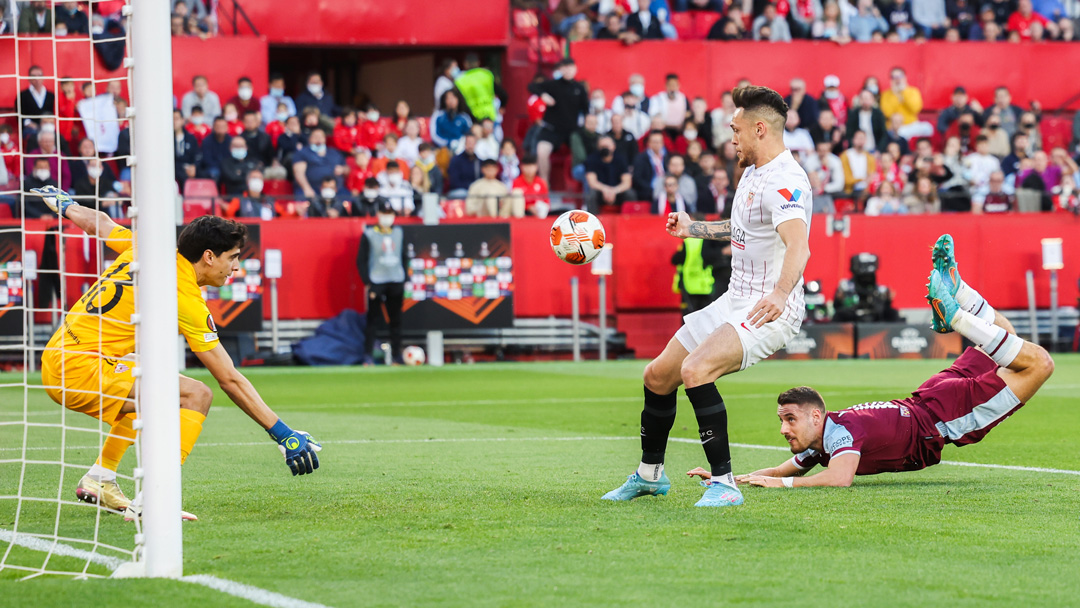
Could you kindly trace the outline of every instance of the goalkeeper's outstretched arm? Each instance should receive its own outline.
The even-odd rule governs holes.
[[[118,225],[105,213],[81,206],[76,202],[65,192],[54,186],[44,186],[46,187],[32,189],[31,192],[41,196],[46,205],[54,212],[70,220],[90,236],[108,237]]]

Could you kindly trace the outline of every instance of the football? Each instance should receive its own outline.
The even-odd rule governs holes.
[[[597,257],[604,247],[606,237],[604,228],[599,219],[590,213],[580,210],[574,210],[563,213],[555,220],[550,233],[550,241],[552,249],[559,258],[568,263],[576,265],[587,264]]]
[[[404,364],[410,366],[415,366],[424,365],[426,358],[425,352],[421,347],[413,345],[403,348],[402,356]]]

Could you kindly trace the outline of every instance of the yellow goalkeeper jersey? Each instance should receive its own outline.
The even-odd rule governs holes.
[[[106,246],[121,255],[105,271],[89,290],[77,301],[66,316],[62,325],[51,338],[47,347],[51,349],[62,349],[66,352],[98,353],[107,358],[121,358],[135,351],[135,327],[130,321],[135,309],[135,296],[130,267],[133,259],[132,232],[126,228],[116,227],[106,239]],[[216,326],[197,283],[193,265],[177,252],[176,258],[177,270],[178,321],[179,331],[186,339],[192,352],[202,352],[210,350],[219,344]]]

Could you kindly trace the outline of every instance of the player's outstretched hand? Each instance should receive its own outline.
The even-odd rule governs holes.
[[[672,236],[683,239],[690,237],[689,228],[693,220],[686,212],[673,212],[668,215],[666,226],[666,231]]]
[[[46,205],[54,212],[62,216],[67,217],[66,213],[69,207],[74,206],[79,206],[66,192],[52,185],[48,185],[41,188],[34,188],[30,191],[41,196]]]
[[[322,449],[321,445],[307,432],[296,430],[279,442],[278,446],[284,457],[286,463],[294,476],[308,474],[319,468],[319,460],[317,454]]]
[[[711,473],[700,466],[687,472],[687,475],[692,478],[696,476],[701,478],[703,481],[707,481],[711,479]]]
[[[779,488],[783,487],[783,483],[780,477],[774,477],[749,474],[735,479],[737,483],[748,483],[755,486],[773,488]],[[743,480],[740,482],[740,478]]]
[[[786,296],[780,291],[774,290],[764,297],[755,305],[747,316],[747,320],[758,329],[766,323],[776,320],[783,314],[786,306]]]

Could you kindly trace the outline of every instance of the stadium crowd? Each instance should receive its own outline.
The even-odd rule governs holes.
[[[0,35],[9,34],[16,31],[20,34],[51,34],[58,37],[75,36],[112,37],[122,20],[121,11],[125,3],[123,0],[98,0],[94,2],[60,2],[34,1],[30,2],[3,0],[0,4]],[[203,0],[172,0],[172,36],[194,36],[205,38],[216,33],[217,27],[216,17]]]
[[[317,217],[372,216],[384,201],[400,215],[420,214],[426,193],[438,195],[440,212],[451,216],[545,217],[552,206],[583,205],[593,211],[724,213],[730,209],[738,173],[729,121],[735,109],[729,91],[717,103],[684,94],[677,72],[656,83],[628,73],[625,91],[590,90],[570,58],[558,62],[551,77],[539,76],[529,85],[527,130],[519,141],[502,130],[508,94],[472,53],[461,63],[447,59],[435,75],[432,115],[418,116],[403,99],[390,108],[340,106],[317,71],[308,73],[302,90],[288,94],[283,74],[270,74],[268,94],[256,98],[252,81],[244,76],[235,83],[210,82],[206,76],[193,77],[190,89],[174,98],[175,174],[179,193],[191,201],[205,201],[205,210],[232,217]],[[869,74],[849,100],[835,75],[813,84],[795,77],[783,93],[790,107],[783,139],[811,177],[816,212],[859,211],[874,215],[952,211],[993,212],[1076,209],[1080,171],[1074,156],[1080,136],[1080,113],[1074,118],[1071,148],[1043,149],[1038,102],[1024,109],[1013,103],[1008,86],[999,87],[987,108],[969,96],[962,85],[955,88],[950,105],[928,121],[919,92],[900,65],[890,70],[886,81]],[[21,125],[0,124],[0,185],[14,194],[52,183],[80,197],[100,197],[102,208],[119,218],[130,194],[128,102],[119,81],[97,95],[90,84],[61,78],[58,92],[49,90],[40,67],[34,66],[15,103],[24,117]],[[662,26],[667,6],[654,1],[644,13],[634,1],[577,3],[561,1],[551,16],[556,30],[568,32],[596,21],[607,29]],[[40,216],[47,212],[33,197],[0,197],[14,215]],[[115,117],[106,135],[88,139],[82,118],[90,113]],[[198,17],[201,0],[176,0],[177,15]],[[783,1],[756,7],[762,15],[803,9]],[[681,0],[674,10],[719,8],[713,1]]]

